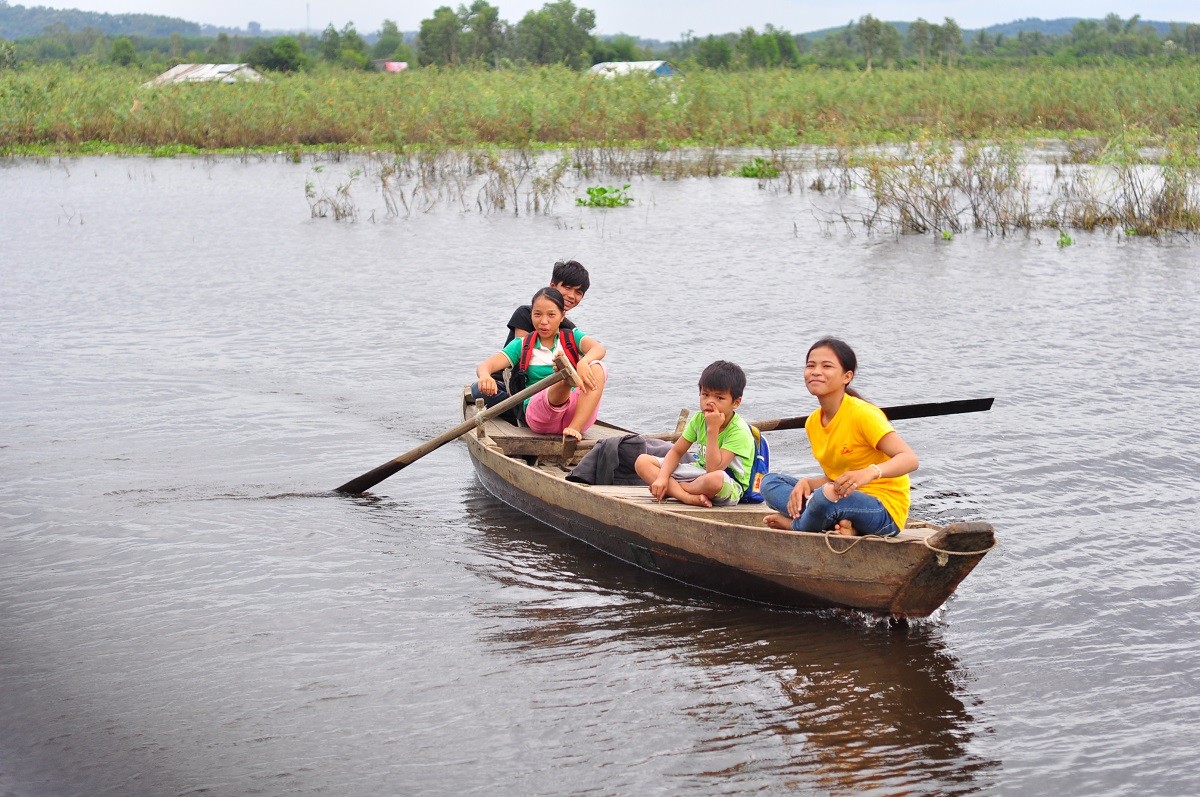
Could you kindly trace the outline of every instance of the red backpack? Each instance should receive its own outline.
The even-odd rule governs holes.
[[[517,365],[510,375],[509,380],[509,395],[515,395],[529,385],[527,374],[538,332],[534,331],[525,336],[522,343],[521,354]],[[558,333],[559,344],[573,366],[577,364],[582,355],[575,339],[574,330],[559,329]],[[522,404],[517,410],[517,417],[520,424],[524,424],[524,408]]]

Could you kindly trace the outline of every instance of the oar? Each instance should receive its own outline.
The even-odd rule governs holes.
[[[365,491],[431,452],[500,414],[516,406],[527,398],[565,379],[573,385],[578,384],[578,376],[567,359],[559,360],[560,369],[514,395],[485,410],[443,434],[336,488],[337,492],[357,494]]]
[[[914,418],[987,411],[991,408],[995,397],[903,405],[881,408],[889,420],[902,420]],[[808,415],[782,419],[761,421],[753,423],[762,431],[771,431],[803,428]]]

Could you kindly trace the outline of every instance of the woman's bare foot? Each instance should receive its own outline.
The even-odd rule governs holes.
[[[853,527],[851,521],[844,519],[837,522],[837,523],[832,531],[832,533],[845,536],[857,536],[857,532]]]
[[[771,528],[782,530],[792,530],[792,521],[786,517],[780,514],[773,514],[764,517],[763,521],[765,525]]]
[[[573,438],[577,441],[582,440],[582,433],[571,427],[566,427],[563,431],[564,442],[568,438]]]

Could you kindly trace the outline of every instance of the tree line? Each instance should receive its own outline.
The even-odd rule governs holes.
[[[61,20],[48,26],[42,35],[11,42],[0,40],[0,68],[32,62],[59,61],[163,67],[183,62],[247,62],[266,70],[293,71],[326,66],[364,70],[380,60],[406,61],[411,67],[472,67],[489,68],[557,64],[579,69],[604,61],[669,59],[685,70],[690,66],[730,70],[815,67],[857,70],[968,66],[1013,63],[1089,64],[1121,59],[1168,61],[1200,55],[1200,24],[1172,24],[1164,35],[1137,16],[1124,19],[1113,13],[1101,20],[1079,20],[1067,34],[1056,36],[1024,30],[1013,36],[981,30],[967,36],[952,17],[935,24],[921,18],[909,23],[887,23],[869,14],[822,35],[797,35],[772,25],[699,38],[687,33],[678,41],[650,50],[632,36],[597,37],[595,12],[566,0],[556,0],[530,11],[514,25],[500,18],[500,9],[484,0],[475,0],[469,5],[438,7],[414,35],[401,33],[395,22],[386,19],[378,33],[364,38],[350,22],[339,30],[331,24],[319,35],[287,35],[270,38],[221,34],[213,37],[175,31],[166,36],[112,36],[93,28],[73,32]]]

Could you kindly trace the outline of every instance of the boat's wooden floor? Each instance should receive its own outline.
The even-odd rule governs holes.
[[[585,489],[628,504],[674,513],[709,517],[720,522],[757,527],[763,526],[763,518],[771,512],[765,504],[744,504],[722,507],[701,507],[684,504],[672,499],[661,502],[655,500],[645,485],[579,485]],[[910,520],[909,525],[892,540],[920,540],[930,537],[938,531],[938,527],[919,521]],[[533,466],[552,478],[564,479],[572,468],[557,461],[539,461]]]

